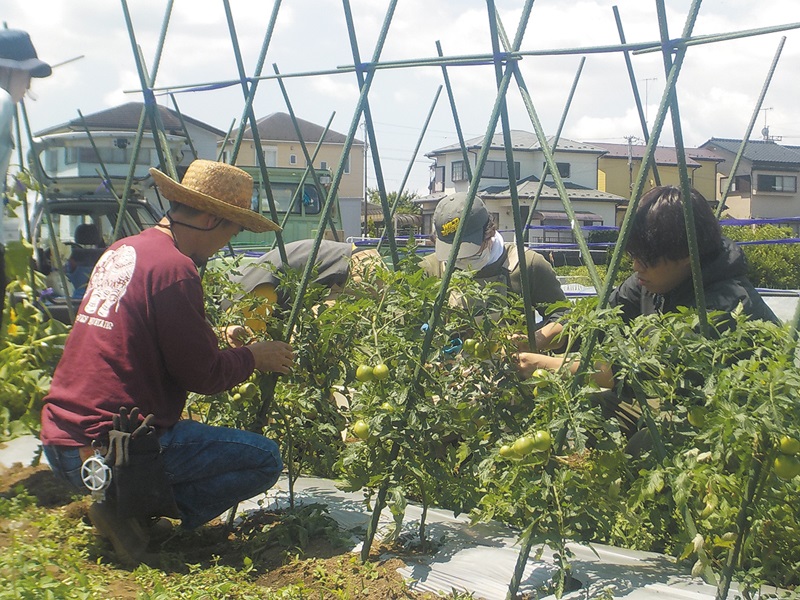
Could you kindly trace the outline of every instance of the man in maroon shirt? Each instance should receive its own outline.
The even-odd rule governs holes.
[[[277,444],[259,434],[207,425],[181,418],[189,391],[210,395],[229,389],[247,379],[254,371],[288,373],[295,358],[291,346],[281,341],[264,341],[242,346],[239,327],[225,331],[230,347],[222,349],[204,313],[203,292],[198,268],[243,229],[258,232],[280,229],[276,224],[250,209],[253,183],[247,172],[223,163],[196,159],[189,167],[180,184],[154,168],[150,170],[163,196],[170,201],[171,208],[156,227],[114,243],[99,260],[91,276],[43,408],[41,440],[53,471],[86,493],[80,466],[93,452],[93,448],[107,446],[113,418],[123,408],[153,415],[151,424],[157,429],[164,466],[185,529],[199,526],[240,502],[272,487],[283,468]],[[101,534],[110,539],[119,558],[126,563],[139,563],[150,539],[140,520],[120,518],[109,501],[93,503],[89,516]]]

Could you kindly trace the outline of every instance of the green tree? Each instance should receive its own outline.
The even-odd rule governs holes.
[[[397,207],[397,213],[404,214],[422,214],[418,205],[411,201],[419,196],[415,193],[404,192],[401,195]],[[379,205],[381,204],[379,190],[375,188],[369,188],[367,189],[369,203]],[[387,192],[387,201],[391,207],[397,198],[397,191]]]

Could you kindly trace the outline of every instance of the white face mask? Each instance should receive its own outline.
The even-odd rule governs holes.
[[[494,236],[491,240],[481,252],[475,255],[456,260],[455,265],[458,269],[477,272],[500,259],[503,254],[504,248],[504,240],[502,236],[499,232],[495,232]]]
[[[483,249],[479,254],[455,260],[455,267],[458,269],[468,271],[479,271],[489,263],[492,254],[491,243],[488,247]]]

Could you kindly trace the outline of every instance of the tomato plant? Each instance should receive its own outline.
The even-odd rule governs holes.
[[[765,581],[792,588],[800,571],[800,530],[795,500],[800,490],[792,449],[800,415],[793,392],[800,384],[785,329],[733,316],[734,326],[717,327],[708,338],[699,333],[697,316],[691,311],[644,317],[625,324],[616,309],[597,310],[594,299],[578,301],[564,320],[568,348],[577,347],[590,333],[601,336],[586,364],[612,363],[617,384],[611,393],[637,410],[633,431],[599,398],[607,398],[589,378],[547,371],[520,382],[511,359],[513,335],[524,329],[520,301],[463,277],[453,283],[476,303],[446,303],[431,335],[431,348],[422,354],[440,281],[418,272],[412,259],[404,259],[398,271],[379,270],[355,285],[347,302],[323,303],[321,293],[312,290],[291,341],[299,356],[295,373],[279,379],[266,433],[280,440],[288,463],[297,471],[328,471],[346,490],[363,490],[367,503],[383,492],[399,533],[406,503],[413,500],[424,507],[418,535],[425,542],[425,512],[430,505],[468,513],[476,520],[500,519],[557,550],[562,583],[570,574],[568,541],[597,542],[672,554],[700,574],[723,573],[730,552],[737,552],[736,577],[744,588]],[[265,396],[263,381],[253,379],[234,388],[240,402],[209,402],[206,415],[251,424]],[[282,314],[276,309],[257,336],[280,335]],[[460,353],[446,352],[456,337],[465,340]],[[215,315],[223,321],[235,319],[235,311]],[[335,406],[330,394],[346,399]],[[638,437],[648,442],[633,447]]]
[[[28,269],[33,249],[23,241],[7,243],[6,254],[7,274],[10,280],[7,290],[8,295],[21,290],[23,298],[13,306],[5,303],[2,325],[0,329],[0,441],[29,433],[38,434],[40,430],[40,414],[43,399],[49,390],[53,371],[60,357],[69,327],[50,317],[38,307],[28,301],[33,290],[28,285]]]

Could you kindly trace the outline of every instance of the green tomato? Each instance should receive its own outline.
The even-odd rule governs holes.
[[[356,380],[363,382],[368,382],[374,380],[374,371],[372,367],[368,365],[359,365],[356,371]]]
[[[800,459],[799,459],[792,455],[779,454],[774,460],[774,470],[776,475],[780,478],[787,481],[792,479],[800,474]]]
[[[478,341],[472,338],[469,338],[463,341],[462,347],[463,351],[470,354],[474,354],[476,347]]]
[[[370,430],[369,425],[363,420],[357,420],[352,427],[353,432],[356,437],[363,440],[368,438]]]
[[[373,368],[373,375],[375,379],[380,381],[385,380],[389,377],[389,367],[384,363],[380,363]]]
[[[246,382],[240,386],[239,391],[243,398],[249,399],[253,398],[258,392],[258,388],[256,384],[252,382]]]
[[[474,353],[478,358],[485,359],[491,357],[491,352],[488,345],[483,342],[476,342],[474,349]]]
[[[549,450],[553,441],[549,432],[545,430],[540,430],[536,431],[533,437],[533,449],[538,452],[544,452]]]
[[[517,456],[514,450],[510,445],[505,444],[500,447],[499,452],[500,456],[504,458],[513,458]]]
[[[390,414],[395,412],[395,408],[392,404],[387,401],[387,402],[382,403],[380,407],[383,411]]]
[[[242,395],[238,392],[233,394],[232,399],[235,402],[237,402],[241,400],[242,399]]]
[[[527,436],[522,436],[515,441],[512,445],[512,449],[517,456],[521,457],[525,457],[533,451],[535,447],[535,443],[534,438]]]
[[[533,383],[536,387],[543,386],[547,385],[548,381],[548,376],[549,372],[545,369],[541,368],[538,368],[533,371],[531,375],[531,379]]]
[[[695,406],[690,409],[688,413],[687,418],[688,422],[694,427],[698,428],[702,428],[705,424],[707,411],[705,407]]]
[[[786,455],[797,455],[800,451],[800,441],[790,436],[785,435],[780,438],[779,443],[780,452]]]

